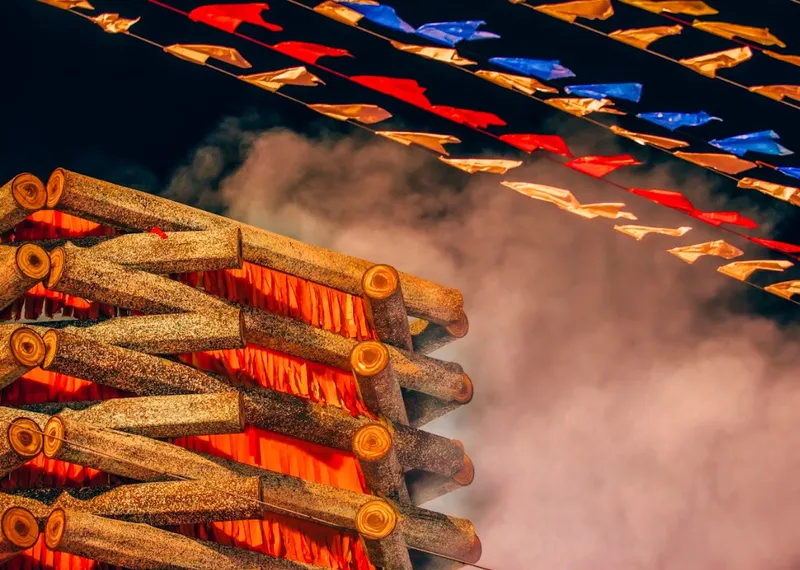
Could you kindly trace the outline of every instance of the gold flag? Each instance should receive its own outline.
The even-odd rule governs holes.
[[[722,172],[733,175],[755,168],[756,164],[729,154],[705,153],[689,153],[678,151],[672,155],[690,162]]]
[[[414,143],[434,151],[439,152],[449,157],[449,154],[443,146],[445,144],[461,143],[460,139],[450,135],[445,135],[429,133],[413,132],[387,131],[377,131],[376,134],[395,141],[409,147],[413,143]]]
[[[449,48],[431,47],[405,44],[397,41],[391,41],[391,45],[398,50],[415,54],[427,58],[446,63],[462,66],[475,65],[477,62],[461,57],[455,49]]]
[[[780,101],[787,97],[795,100],[800,101],[800,85],[772,85],[768,86],[756,86],[749,88],[749,90],[767,97]]]
[[[517,182],[511,182],[503,181],[503,185],[531,198],[551,203],[563,209],[574,208],[580,208],[580,203],[570,191],[565,189],[533,183]]]
[[[780,54],[769,50],[762,50],[764,54],[772,58],[792,64],[800,67],[800,56]]]
[[[700,256],[715,256],[727,259],[731,259],[743,255],[742,251],[722,240],[716,240],[716,241],[674,248],[667,250],[669,252],[689,264],[693,264]]]
[[[759,28],[722,22],[714,22],[694,20],[692,24],[693,27],[731,40],[739,38],[751,41],[768,46],[776,45],[780,47],[787,47],[779,38],[770,33],[768,28]]]
[[[364,124],[374,124],[392,117],[391,113],[376,105],[368,104],[347,104],[339,105],[317,104],[310,104],[308,107],[322,114],[341,121],[345,121],[352,119]]]
[[[515,4],[523,4],[527,1],[525,0],[509,0],[510,3]]]
[[[637,216],[630,212],[626,212],[621,210],[627,206],[623,203],[596,203],[592,204],[587,204],[576,207],[566,207],[558,206],[569,212],[585,218],[592,219],[598,217],[613,219],[623,219],[638,220]]]
[[[97,24],[105,31],[113,34],[126,32],[135,24],[140,20],[140,18],[130,19],[120,18],[119,14],[111,13],[104,13],[94,18],[90,18],[93,22]]]
[[[242,68],[251,68],[252,66],[236,49],[224,46],[208,45],[198,45],[174,44],[163,48],[165,52],[190,62],[204,65],[210,57],[220,61]]]
[[[484,70],[479,70],[474,73],[480,77],[493,82],[506,88],[519,91],[528,95],[532,95],[537,91],[549,93],[558,93],[558,89],[544,84],[533,78],[499,72]]]
[[[718,272],[741,281],[746,281],[751,274],[758,270],[781,272],[794,265],[792,262],[784,260],[756,260],[752,261],[733,262],[717,268]]]
[[[780,200],[792,203],[796,205],[800,205],[799,195],[800,193],[800,188],[790,187],[752,178],[745,177],[738,181],[737,187],[756,190]]]
[[[334,1],[325,1],[314,7],[314,11],[327,17],[348,25],[355,26],[364,16],[360,13]]]
[[[562,20],[572,23],[579,17],[591,20],[605,20],[611,17],[614,13],[610,0],[577,0],[555,4],[538,5],[533,9]]]
[[[319,84],[325,84],[322,80],[315,75],[307,71],[306,67],[300,66],[275,71],[256,74],[238,76],[237,78],[269,91],[275,92],[285,85],[304,86],[314,87]]]
[[[717,70],[721,69],[734,67],[745,61],[749,60],[752,56],[752,50],[747,46],[745,46],[689,58],[679,60],[679,63],[699,73],[708,77],[715,78]]]
[[[66,10],[77,8],[88,10],[94,10],[94,6],[85,0],[38,0],[43,3],[55,7]]]
[[[792,299],[793,295],[800,293],[800,280],[792,280],[778,283],[764,287],[764,290],[778,296],[788,300]]]
[[[618,30],[609,34],[609,37],[632,46],[642,49],[647,49],[650,44],[666,36],[677,35],[681,34],[683,27],[677,24],[672,26],[658,26],[638,29]]]
[[[627,138],[643,145],[649,145],[669,150],[677,148],[689,147],[689,143],[676,139],[645,134],[628,131],[616,125],[612,125],[609,129],[616,134]]]
[[[614,102],[608,99],[604,99],[598,100],[590,98],[550,98],[545,100],[545,103],[566,112],[579,117],[585,116],[594,112],[602,112],[606,113],[624,115],[624,112],[613,108]]]
[[[523,161],[516,160],[496,159],[450,159],[439,156],[439,160],[449,165],[471,174],[482,172],[496,174],[505,174],[511,169],[516,168],[522,165]]]
[[[663,1],[641,0],[619,0],[624,3],[658,14],[664,12],[675,14],[682,14],[695,16],[712,15],[718,14],[719,12],[704,2],[695,0],[667,0]]]
[[[645,226],[629,225],[615,225],[614,229],[639,241],[640,241],[649,234],[657,234],[675,237],[679,237],[684,235],[692,229],[691,227],[679,227],[675,229]]]

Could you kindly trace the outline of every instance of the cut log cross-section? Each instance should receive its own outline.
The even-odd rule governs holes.
[[[382,343],[373,341],[363,341],[354,346],[350,356],[350,365],[358,384],[359,391],[364,402],[371,411],[381,414],[394,423],[405,425],[409,424],[406,408],[402,393],[392,368],[388,349]]]
[[[18,224],[27,218],[30,214],[46,207],[47,198],[45,186],[36,176],[28,173],[21,173],[0,188],[0,232],[5,232],[12,229]]]
[[[50,262],[47,252],[39,246],[25,243],[19,246],[0,245],[0,310],[7,307],[32,287],[43,280],[48,274],[50,270]]]
[[[382,342],[410,351],[413,350],[408,318],[401,288],[399,275],[395,269],[387,265],[375,265],[366,271],[362,279],[362,288],[368,320]]]
[[[311,570],[315,567],[269,556],[252,551],[199,540],[141,524],[113,520],[74,510],[59,509],[54,510],[46,522],[44,533],[45,543],[48,548],[135,570],[235,570],[252,569],[275,570]]]
[[[0,518],[0,562],[6,562],[21,552],[30,548],[37,542],[40,533],[37,520],[31,512],[21,507],[13,506],[4,509]]]
[[[360,508],[356,517],[356,523],[357,529],[364,542],[369,559],[374,566],[383,570],[412,570],[411,562],[408,551],[398,527],[398,516],[391,504],[381,500],[374,500],[365,504]]]
[[[0,388],[4,388],[24,374],[42,363],[45,357],[45,345],[40,335],[34,330],[28,327],[13,325],[0,325]]]
[[[403,469],[399,462],[393,445],[391,432],[383,425],[376,423],[364,426],[356,432],[353,442],[353,451],[360,467],[369,490],[378,495],[400,502],[406,502],[410,499],[405,485]]]
[[[6,475],[37,456],[43,450],[43,437],[39,426],[31,419],[20,417],[8,423],[4,422],[0,423],[0,476]]]

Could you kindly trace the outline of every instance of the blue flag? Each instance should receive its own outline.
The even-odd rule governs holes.
[[[365,19],[382,26],[392,29],[408,33],[415,33],[414,28],[399,17],[393,8],[387,5],[377,4],[364,4],[356,2],[346,2],[339,3],[363,15]]]
[[[800,167],[777,167],[777,170],[785,175],[800,179]]]
[[[740,157],[744,156],[748,152],[757,152],[762,154],[782,156],[795,154],[790,150],[776,142],[781,137],[774,131],[770,130],[745,134],[722,139],[717,139],[709,141],[711,145]]]
[[[617,99],[623,99],[638,102],[642,94],[642,85],[638,83],[617,83],[615,84],[601,84],[573,85],[565,87],[566,93],[599,100],[604,98]]]
[[[490,32],[477,30],[486,22],[485,21],[462,21],[431,23],[425,24],[416,29],[416,34],[436,42],[453,48],[459,41],[471,41],[485,39],[493,39],[500,38],[500,36]]]
[[[703,125],[713,120],[722,121],[720,118],[714,117],[703,111],[695,113],[667,112],[642,113],[635,115],[639,118],[661,126],[671,131],[673,131],[681,127],[694,127]]]
[[[539,60],[523,58],[510,58],[496,57],[489,59],[490,63],[521,73],[526,76],[533,77],[545,80],[573,77],[576,76],[571,70],[561,65],[559,61],[555,60]]]

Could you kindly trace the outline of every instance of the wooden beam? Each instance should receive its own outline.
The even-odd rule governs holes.
[[[18,325],[0,324],[0,389],[4,388],[23,375],[43,362],[46,352],[43,340],[37,332],[31,328]]]
[[[4,421],[0,427],[0,476],[3,476],[23,465],[38,455],[43,449],[43,438],[39,426],[33,421],[22,416],[9,422]]]
[[[4,509],[0,518],[0,562],[7,562],[21,552],[30,548],[37,542],[40,534],[36,518],[26,509],[16,506],[12,506]]]
[[[364,543],[370,562],[377,568],[384,570],[412,570],[412,566],[408,551],[401,533],[398,528],[398,516],[395,510],[388,502],[381,500],[373,500],[363,505],[359,510],[356,517],[356,527]]]
[[[198,271],[210,271],[242,267],[241,231],[235,227],[200,231],[168,232],[165,239],[151,232],[127,234],[104,240],[91,248],[91,252],[125,267],[158,274],[171,274]]]
[[[409,421],[402,392],[394,373],[390,360],[390,353],[384,344],[374,341],[362,341],[354,346],[350,355],[350,366],[356,379],[362,399],[370,411],[377,414],[381,414],[393,423],[408,425]]]
[[[246,550],[195,539],[146,525],[109,519],[74,510],[59,509],[54,510],[46,522],[44,533],[46,547],[51,550],[65,552],[133,570],[232,570],[251,569],[274,570],[310,570],[315,567]]]
[[[413,350],[408,318],[401,288],[399,275],[393,267],[386,265],[375,265],[364,272],[361,283],[367,316],[368,320],[382,342],[409,351]]]
[[[48,289],[147,314],[214,311],[229,306],[223,301],[172,279],[138,270],[123,267],[94,252],[94,248],[81,248],[69,243],[50,251],[50,274],[46,284]]]
[[[0,310],[4,309],[20,297],[32,287],[46,278],[50,270],[50,261],[46,251],[35,244],[23,244],[18,246],[0,245]]]
[[[353,452],[363,474],[368,489],[374,494],[400,502],[408,502],[409,498],[404,479],[404,471],[397,457],[393,444],[391,432],[379,422],[362,426],[356,433],[353,439]]]
[[[361,278],[372,263],[310,245],[156,196],[99,180],[58,167],[52,174],[47,184],[48,194],[60,210],[102,223],[124,228],[145,231],[157,226],[164,231],[206,230],[225,227],[238,227],[242,230],[243,258],[247,261],[355,295],[361,295]],[[408,314],[445,325],[457,322],[463,309],[463,298],[460,292],[407,274],[399,274]]]
[[[12,229],[27,218],[30,214],[45,207],[47,200],[45,185],[35,176],[28,173],[21,173],[0,187],[0,232],[5,232]]]
[[[453,476],[447,477],[428,472],[414,470],[406,474],[406,481],[411,502],[416,505],[422,505],[446,494],[471,484],[474,479],[475,472],[473,463],[465,453],[464,468]]]
[[[460,401],[444,401],[424,393],[407,390],[403,391],[404,402],[408,414],[409,424],[414,427],[421,427],[446,414],[457,409],[471,401],[473,396],[473,384],[468,376],[464,374],[464,389],[462,393]]]
[[[445,326],[419,319],[412,320],[409,326],[412,339],[412,343],[414,352],[424,354],[428,354],[445,346],[453,341],[464,337],[468,334],[469,328],[469,323],[466,314],[462,311],[457,322]]]

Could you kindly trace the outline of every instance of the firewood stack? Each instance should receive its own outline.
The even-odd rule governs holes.
[[[31,174],[21,174],[0,189],[0,307],[6,320],[0,323],[0,469],[0,560],[17,568],[82,568],[86,558],[97,561],[97,567],[208,569],[248,568],[451,569],[478,562],[481,544],[471,522],[421,508],[422,504],[471,483],[475,470],[461,443],[420,429],[429,422],[471,401],[473,384],[460,365],[427,356],[469,330],[460,292],[378,265],[312,246],[171,201],[58,168],[45,184]]]

